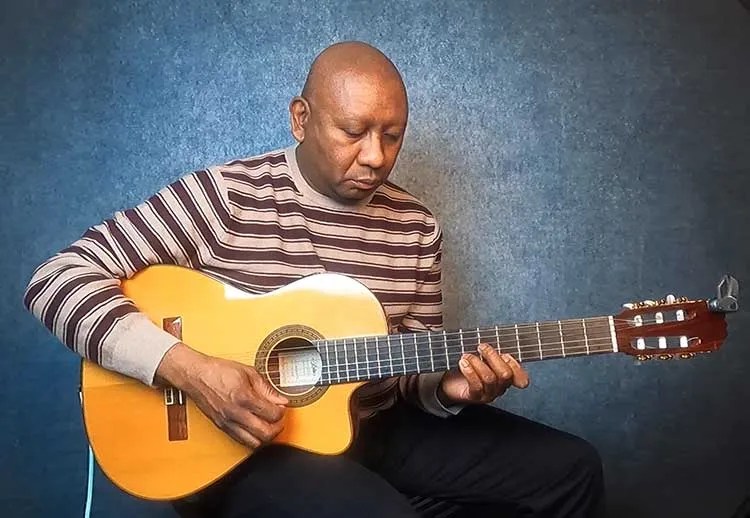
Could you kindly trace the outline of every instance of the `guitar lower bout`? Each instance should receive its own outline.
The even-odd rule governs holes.
[[[386,317],[378,300],[365,286],[354,280],[334,274],[312,275],[265,295],[250,295],[230,287],[205,274],[176,266],[159,265],[147,268],[121,284],[123,292],[154,323],[174,334],[178,326],[182,341],[202,353],[254,366],[274,387],[291,401],[285,416],[284,429],[275,442],[322,454],[337,454],[346,450],[354,437],[355,423],[351,410],[353,393],[363,382],[351,382],[328,371],[314,342],[353,336],[382,335],[388,332]],[[252,453],[220,430],[179,389],[151,387],[83,360],[81,375],[82,409],[86,433],[100,468],[118,487],[135,496],[155,500],[172,500],[190,495],[220,479]],[[338,365],[332,355],[328,363]]]

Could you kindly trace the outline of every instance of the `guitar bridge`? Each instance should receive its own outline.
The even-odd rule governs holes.
[[[188,432],[186,400],[182,391],[172,387],[168,387],[164,389],[164,401],[167,412],[167,417],[168,437],[170,441],[179,441],[188,439]],[[180,317],[163,318],[163,329],[180,340],[182,339],[182,325]]]

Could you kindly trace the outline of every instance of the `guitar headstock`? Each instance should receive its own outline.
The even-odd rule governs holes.
[[[649,300],[624,305],[624,310],[614,317],[619,351],[636,357],[640,360],[655,358],[665,359],[674,358],[691,358],[697,354],[715,351],[720,347],[727,335],[725,313],[737,310],[738,284],[734,278],[726,275],[719,285],[717,298],[710,300],[690,300],[685,297],[677,297],[670,295],[658,301]]]

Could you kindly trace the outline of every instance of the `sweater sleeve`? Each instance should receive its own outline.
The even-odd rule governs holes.
[[[116,213],[112,218],[88,229],[81,238],[40,265],[34,272],[25,292],[24,303],[28,310],[73,351],[103,367],[137,379],[147,384],[152,384],[156,369],[167,352],[178,340],[154,324],[125,297],[120,288],[120,281],[153,264],[174,264],[195,268],[209,256],[225,231],[229,216],[226,192],[220,173],[205,169],[186,176],[166,187],[136,207]]]
[[[442,285],[441,270],[442,248],[442,232],[436,222],[433,239],[426,251],[431,260],[431,265],[428,272],[419,280],[414,303],[402,321],[401,327],[403,332],[438,331],[443,329],[442,306]],[[399,390],[403,399],[426,412],[441,417],[446,417],[457,414],[465,405],[444,406],[436,394],[444,373],[437,372],[403,376],[399,377]]]

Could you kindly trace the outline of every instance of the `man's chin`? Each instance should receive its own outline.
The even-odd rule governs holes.
[[[370,197],[374,192],[377,188],[373,188],[368,190],[353,188],[348,188],[336,192],[338,198],[340,202],[347,204],[355,204],[360,202]]]

